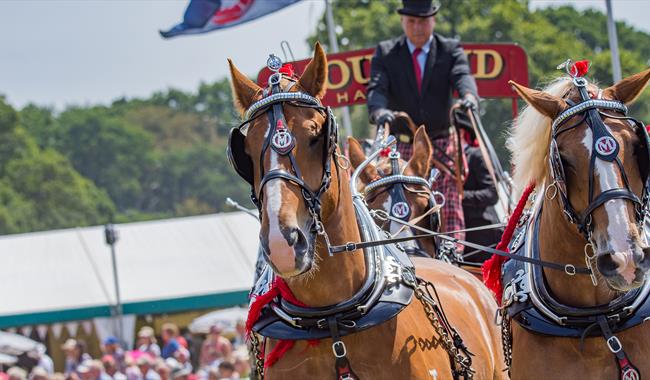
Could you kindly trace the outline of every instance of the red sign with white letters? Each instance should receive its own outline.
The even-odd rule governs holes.
[[[528,87],[528,78],[527,57],[525,52],[520,46],[513,44],[462,44],[471,65],[471,71],[477,82],[479,95],[486,98],[516,98],[517,95],[508,83],[510,79]],[[370,69],[370,64],[375,49],[371,48],[327,55],[329,74],[327,86],[328,90],[323,100],[323,104],[335,107],[366,103],[366,86],[369,81]],[[259,72],[257,80],[258,84],[265,87],[271,72],[267,67]],[[295,71],[298,75],[303,72],[310,59],[292,62]]]

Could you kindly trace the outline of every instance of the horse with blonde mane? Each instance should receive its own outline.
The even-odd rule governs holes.
[[[510,252],[538,261],[534,263],[510,260],[504,266],[502,306],[507,313],[503,314],[504,338],[512,379],[552,378],[589,379],[619,379],[631,380],[650,375],[650,325],[644,323],[650,316],[650,287],[646,278],[650,264],[648,243],[644,235],[644,224],[648,203],[648,171],[650,160],[648,135],[643,124],[627,116],[627,105],[636,99],[650,79],[650,69],[629,77],[604,90],[599,88],[569,69],[570,76],[559,78],[541,92],[510,82],[528,105],[513,125],[509,145],[513,158],[515,186],[521,191],[527,187],[534,190],[529,211],[524,213],[510,245]]]
[[[258,375],[270,379],[298,378],[351,379],[444,379],[459,378],[504,379],[499,328],[493,322],[496,305],[490,293],[474,278],[458,268],[431,259],[411,260],[393,246],[376,246],[360,249],[358,241],[381,237],[368,211],[357,196],[336,143],[337,125],[329,109],[319,103],[326,90],[327,59],[320,45],[316,44],[314,57],[300,77],[293,77],[281,68],[275,56],[267,63],[275,72],[264,89],[247,78],[230,62],[233,92],[236,105],[247,119],[241,127],[233,129],[229,141],[229,156],[238,173],[251,184],[253,197],[261,216],[260,243],[269,268],[255,287],[247,326],[252,328],[252,348],[257,360]],[[257,341],[257,333],[265,338],[266,344]]]

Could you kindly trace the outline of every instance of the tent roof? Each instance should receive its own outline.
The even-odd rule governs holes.
[[[243,212],[236,212],[183,218],[114,225],[119,237],[115,247],[121,298],[125,314],[150,314],[214,307],[222,307],[245,303],[252,282],[258,246],[259,222]],[[12,235],[0,237],[0,268],[4,269],[0,278],[0,328],[14,326],[84,319],[112,315],[110,306],[115,304],[115,295],[110,246],[105,243],[103,226]]]

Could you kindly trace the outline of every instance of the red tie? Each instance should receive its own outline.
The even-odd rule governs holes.
[[[412,58],[415,76],[418,89],[418,90],[421,94],[422,78],[422,70],[418,61],[418,55],[422,52],[422,48],[415,48],[413,52],[412,53]]]

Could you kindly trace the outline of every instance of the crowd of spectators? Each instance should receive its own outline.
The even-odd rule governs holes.
[[[223,335],[224,330],[222,325],[211,326],[209,332],[201,344],[192,336],[184,337],[175,324],[167,323],[162,326],[159,345],[153,327],[145,326],[140,329],[133,350],[124,350],[118,338],[111,336],[105,339],[101,344],[102,357],[94,358],[89,355],[83,340],[68,339],[61,347],[65,355],[65,364],[62,372],[55,372],[53,362],[45,351],[38,353],[38,363],[29,371],[17,366],[9,368],[6,373],[0,372],[0,380],[215,380],[248,379],[250,374],[249,356],[245,342],[244,322],[240,321],[237,325],[235,335],[229,339]]]

